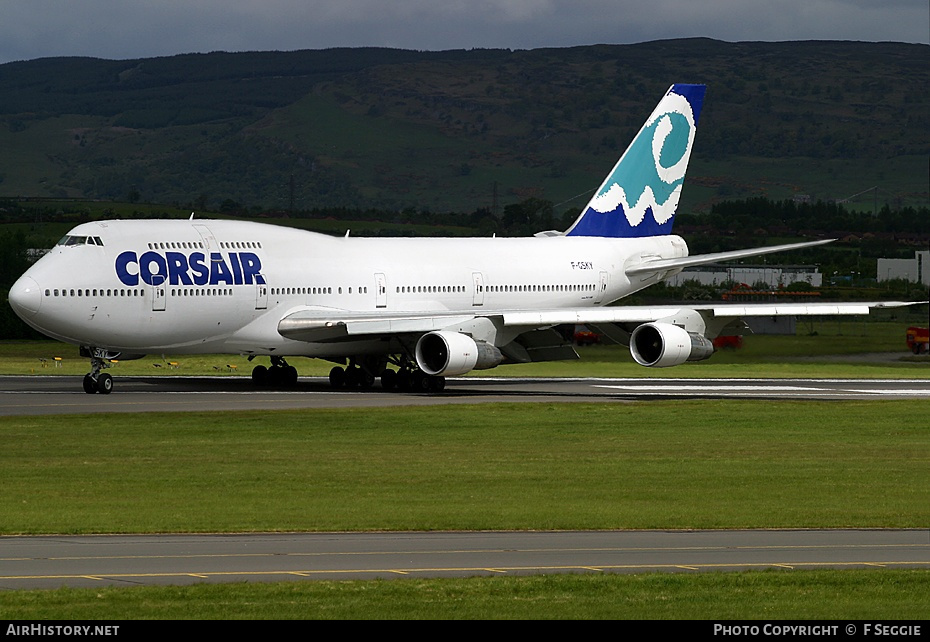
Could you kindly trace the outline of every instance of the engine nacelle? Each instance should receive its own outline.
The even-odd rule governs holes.
[[[434,331],[424,335],[418,340],[415,350],[415,357],[420,370],[429,375],[446,375],[451,376],[463,374],[475,369],[487,369],[495,367],[502,362],[503,356],[498,348],[483,341],[477,341],[462,333],[447,331]]]
[[[641,365],[651,367],[667,367],[679,365],[687,361],[697,361],[709,358],[714,352],[714,347],[711,341],[701,334],[687,331],[676,325],[655,322],[641,325],[633,331],[630,341],[630,351],[635,361]]]

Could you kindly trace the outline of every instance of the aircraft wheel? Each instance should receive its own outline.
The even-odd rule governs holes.
[[[346,371],[341,367],[337,366],[332,368],[329,374],[329,379],[331,387],[336,388],[341,388],[345,385],[346,377]]]
[[[262,365],[258,365],[253,368],[251,375],[253,383],[257,385],[267,385],[270,379],[268,370],[269,369]]]
[[[446,381],[444,376],[432,376],[428,378],[428,387],[431,392],[440,392],[444,390]]]
[[[375,377],[367,372],[363,370],[359,371],[359,386],[363,389],[367,390],[373,387],[375,382]]]
[[[396,388],[405,392],[410,390],[413,385],[413,380],[412,373],[407,369],[402,369],[397,373],[396,380]]]
[[[295,366],[286,366],[282,373],[283,377],[282,378],[285,386],[292,387],[296,385],[298,381],[298,372]]]
[[[394,370],[386,369],[381,373],[381,383],[382,389],[389,391],[395,389],[398,383],[398,378],[397,374]]]
[[[86,394],[94,394],[97,392],[97,388],[96,383],[93,379],[90,374],[86,374],[83,380],[83,388]]]
[[[430,376],[419,370],[416,370],[412,376],[412,389],[419,392],[429,392],[431,385]]]
[[[350,389],[358,387],[361,383],[362,375],[361,369],[356,366],[351,366],[345,370],[345,386]]]
[[[98,376],[96,384],[97,390],[100,394],[108,394],[112,391],[113,385],[113,381],[111,375],[104,373]]]

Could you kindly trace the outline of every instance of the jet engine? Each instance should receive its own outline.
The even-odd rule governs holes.
[[[633,332],[630,339],[630,351],[635,361],[641,365],[651,367],[666,367],[679,365],[687,361],[697,361],[709,358],[714,352],[713,344],[709,339],[701,334],[688,331],[676,325],[656,322],[640,325]]]
[[[451,376],[463,374],[475,369],[487,369],[495,367],[502,362],[503,356],[498,348],[483,341],[477,341],[465,334],[449,331],[434,331],[424,335],[418,340],[415,350],[415,357],[420,370],[429,375],[446,375]]]

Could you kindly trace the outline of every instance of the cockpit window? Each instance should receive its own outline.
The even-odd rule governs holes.
[[[100,237],[86,236],[66,235],[60,240],[57,245],[71,246],[84,245],[92,245],[103,246],[103,243]]]

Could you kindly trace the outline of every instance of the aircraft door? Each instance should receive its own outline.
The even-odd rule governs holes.
[[[153,274],[152,277],[153,282],[152,287],[152,311],[166,311],[166,295],[165,276],[161,274]]]
[[[608,282],[608,273],[605,271],[601,271],[599,277],[599,281],[597,286],[597,290],[594,301],[597,305],[602,302],[606,293]]]
[[[204,225],[198,224],[194,224],[193,227],[200,235],[205,245],[205,250],[210,250],[218,246],[213,233]]]
[[[473,306],[482,306],[484,301],[484,293],[483,274],[479,272],[473,272]]]
[[[387,308],[387,299],[386,278],[383,273],[375,273],[375,285],[376,307],[379,308]]]
[[[260,283],[256,283],[255,288],[256,299],[255,310],[262,310],[267,308],[268,296],[268,288],[266,284]]]

